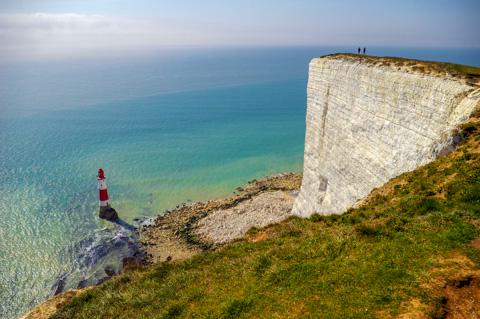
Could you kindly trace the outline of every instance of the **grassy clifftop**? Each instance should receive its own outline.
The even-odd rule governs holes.
[[[338,53],[334,54],[326,55],[324,57],[336,59],[343,59],[359,61],[379,66],[388,66],[403,70],[424,74],[434,75],[443,77],[448,76],[475,86],[480,86],[480,68],[466,65],[432,61],[426,61],[397,57],[383,57],[345,53]]]
[[[309,219],[291,218],[284,222],[260,230],[252,229],[245,238],[214,251],[198,255],[186,261],[162,263],[148,267],[132,269],[98,287],[89,290],[73,298],[51,318],[316,318],[393,318],[400,315],[404,318],[446,317],[458,314],[480,314],[478,307],[480,294],[480,113],[463,127],[464,140],[457,150],[423,167],[395,178],[381,188],[374,190],[361,206],[342,215],[325,217],[315,215]]]

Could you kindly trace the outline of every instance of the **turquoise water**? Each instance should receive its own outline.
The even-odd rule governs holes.
[[[106,171],[111,201],[122,219],[130,223],[136,218],[155,215],[182,202],[201,200],[226,195],[248,180],[283,171],[298,171],[302,169],[307,69],[308,61],[313,57],[345,48],[278,48],[274,49],[251,49],[183,50],[138,57],[99,58],[95,60],[50,61],[3,65],[0,75],[0,239],[0,317],[13,318],[58,290],[76,287],[81,283],[93,284],[103,276],[103,269],[107,264],[118,268],[121,258],[133,251],[129,231],[119,226],[100,221],[97,217],[96,171],[100,166]],[[377,49],[371,53],[405,56],[480,65],[480,50],[396,49]]]

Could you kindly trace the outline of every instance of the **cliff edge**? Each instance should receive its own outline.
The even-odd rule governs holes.
[[[458,143],[454,129],[468,118],[480,103],[480,74],[477,68],[458,65],[393,58],[384,58],[344,54],[336,54],[314,59],[310,62],[307,95],[307,108],[303,179],[301,189],[293,208],[293,214],[306,217],[316,213],[325,215],[342,213],[372,191],[392,178],[430,162],[440,155],[448,153]]]

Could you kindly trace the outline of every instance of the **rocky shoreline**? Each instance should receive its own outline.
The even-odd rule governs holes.
[[[300,188],[302,177],[302,173],[282,173],[259,180],[251,180],[246,186],[237,188],[236,192],[230,196],[220,199],[179,205],[175,208],[167,211],[150,222],[142,226],[139,231],[140,242],[145,253],[147,263],[153,263],[188,258],[200,252],[216,249],[224,244],[241,237],[252,227],[260,228],[283,220],[290,216],[295,196]]]

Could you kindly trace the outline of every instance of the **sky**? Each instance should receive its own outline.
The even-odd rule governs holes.
[[[62,0],[0,0],[0,60],[45,59],[123,53],[149,52],[168,47],[190,46],[197,47],[238,46],[376,46],[438,47],[480,47],[480,0],[474,0],[294,0]]]

